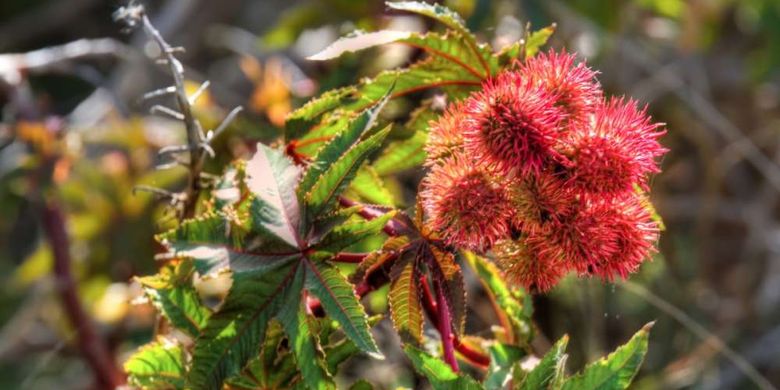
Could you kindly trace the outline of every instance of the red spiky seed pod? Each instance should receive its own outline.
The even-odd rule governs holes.
[[[591,114],[602,100],[603,93],[599,84],[596,80],[597,72],[589,68],[585,63],[577,61],[575,55],[564,52],[557,53],[552,49],[546,53],[541,53],[525,62],[520,69],[520,73],[542,87],[546,92],[556,97],[555,105],[561,108],[566,115],[565,122],[566,126],[575,126],[588,123]]]
[[[547,163],[560,157],[555,148],[559,137],[559,124],[564,117],[563,112],[555,104],[555,97],[517,72],[506,72],[484,83],[482,91],[472,94],[464,103],[463,139],[466,150],[477,158],[481,163],[497,169],[506,175],[536,173],[540,172]]]
[[[429,166],[435,164],[441,163],[443,160],[457,152],[462,152],[463,146],[463,137],[462,132],[464,117],[462,103],[452,103],[447,109],[436,121],[431,121],[429,125],[428,139],[425,148],[427,155],[425,164]]]
[[[447,243],[456,247],[482,251],[492,246],[495,241],[508,235],[510,221],[513,212],[502,187],[495,177],[476,166],[473,161],[460,155],[455,155],[445,160],[441,165],[435,165],[423,180],[421,195],[429,228],[440,233]]]
[[[596,275],[605,280],[613,280],[617,277],[625,278],[634,271],[655,251],[654,244],[658,238],[659,228],[641,196],[631,193],[613,199],[583,202],[579,205],[579,210],[567,220],[552,223],[546,234],[546,245],[560,256],[566,258],[573,268],[583,275]]]
[[[505,276],[509,282],[520,285],[529,291],[536,292],[544,292],[550,290],[569,271],[567,262],[555,251],[548,248],[544,243],[544,238],[535,233],[531,233],[517,240],[500,240],[492,249],[499,266],[504,270]]]
[[[662,125],[652,122],[643,109],[638,108],[634,100],[611,99],[602,104],[594,114],[591,122],[587,125],[573,130],[569,133],[565,143],[564,152],[571,161],[570,172],[572,186],[582,194],[604,194],[613,195],[632,190],[635,184],[645,188],[647,175],[660,171],[656,159],[668,151],[659,144],[658,138],[665,133],[657,129]]]
[[[508,192],[510,200],[515,210],[515,217],[513,221],[513,226],[522,231],[527,232],[537,229],[541,229],[545,223],[551,220],[560,220],[570,213],[576,202],[576,196],[566,184],[565,180],[560,175],[550,171],[545,171],[538,174],[520,178],[509,185]]]

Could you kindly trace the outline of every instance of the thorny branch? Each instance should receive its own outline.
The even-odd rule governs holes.
[[[173,85],[153,91],[144,95],[144,99],[148,99],[168,95],[175,95],[176,109],[160,105],[152,106],[152,112],[162,114],[183,122],[185,126],[187,141],[186,145],[173,146],[160,151],[160,155],[172,155],[173,163],[161,165],[157,168],[167,168],[178,165],[184,165],[188,170],[188,177],[186,187],[180,194],[170,194],[170,198],[178,203],[179,216],[186,219],[194,216],[199,193],[201,189],[201,181],[205,159],[209,156],[214,157],[214,152],[209,143],[224,131],[242,109],[240,106],[234,108],[216,129],[205,134],[199,121],[194,115],[192,106],[209,85],[208,81],[204,82],[201,86],[192,96],[188,96],[185,88],[184,67],[175,54],[182,52],[183,48],[171,46],[154,26],[148,17],[143,6],[131,2],[128,6],[120,8],[114,15],[115,19],[124,22],[130,28],[140,25],[148,36],[157,44],[160,49],[161,55],[160,62],[166,65],[173,78]],[[186,161],[180,157],[181,152],[189,156]]]

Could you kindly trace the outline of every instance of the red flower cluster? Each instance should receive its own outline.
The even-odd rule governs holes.
[[[633,100],[605,98],[592,70],[569,54],[551,51],[528,60],[515,70],[507,71],[484,83],[483,88],[463,101],[452,105],[439,120],[431,123],[427,148],[429,173],[424,179],[421,195],[429,227],[439,232],[449,245],[481,252],[492,251],[510,279],[530,289],[546,291],[571,269],[582,275],[597,275],[606,280],[628,276],[653,252],[659,230],[642,190],[647,190],[648,175],[659,171],[657,159],[667,151],[656,140],[664,133]]]

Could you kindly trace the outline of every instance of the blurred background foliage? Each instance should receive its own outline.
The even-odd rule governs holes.
[[[775,384],[780,384],[780,364],[776,358],[780,339],[780,165],[780,0],[447,0],[442,3],[461,13],[479,38],[501,47],[522,38],[528,23],[535,27],[558,23],[550,46],[577,52],[597,70],[608,93],[629,95],[648,105],[653,117],[669,127],[663,142],[671,150],[653,184],[652,198],[666,224],[658,255],[625,285],[569,278],[547,295],[535,296],[535,319],[540,331],[535,347],[541,352],[564,333],[570,334],[570,367],[579,367],[611,350],[648,321],[657,320],[636,389],[747,389],[755,387],[720,350],[723,341]],[[174,223],[165,199],[132,190],[138,184],[179,189],[185,176],[181,169],[155,170],[158,148],[181,142],[184,135],[179,123],[147,113],[152,104],[139,98],[146,92],[169,85],[168,75],[151,60],[158,49],[139,33],[123,34],[110,17],[119,4],[94,0],[4,0],[0,5],[0,53],[22,53],[85,38],[112,38],[113,51],[48,67],[21,70],[12,54],[0,54],[0,281],[0,388],[84,388],[93,383],[60,305],[51,249],[40,225],[43,205],[55,201],[65,214],[78,293],[118,362],[150,336],[155,323],[152,308],[140,301],[141,289],[132,277],[155,272],[153,235]],[[219,173],[230,160],[249,155],[257,141],[274,142],[288,112],[319,92],[351,83],[378,70],[402,65],[421,54],[408,47],[390,46],[324,63],[304,60],[339,37],[357,29],[425,30],[434,27],[429,20],[388,12],[380,0],[220,0],[148,0],[151,18],[170,43],[187,48],[182,57],[193,91],[203,80],[211,80],[210,93],[197,101],[196,114],[211,129],[237,103],[248,108],[215,145],[217,158],[209,160],[206,172]],[[352,361],[342,376],[364,377],[387,388],[416,386],[400,350],[388,362]],[[495,320],[483,292],[471,277],[469,334],[487,334]],[[410,172],[388,183],[393,201],[409,207],[421,172]],[[400,99],[384,115],[402,124],[411,104]],[[374,313],[387,308],[381,294],[372,294],[367,303]],[[384,349],[396,344],[383,323],[377,336]],[[202,289],[220,292],[219,280]],[[393,136],[404,137],[403,126],[395,126]],[[694,321],[713,333],[698,334]]]

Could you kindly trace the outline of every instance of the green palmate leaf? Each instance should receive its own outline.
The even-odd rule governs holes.
[[[299,236],[301,215],[295,190],[300,176],[300,169],[296,166],[280,151],[271,148],[258,142],[258,152],[247,162],[246,171],[248,189],[255,195],[252,207],[252,225],[253,231],[266,231],[281,239],[292,248],[300,248],[301,240]]]
[[[322,239],[315,247],[317,250],[336,253],[367,238],[376,236],[381,233],[383,228],[387,223],[391,219],[395,216],[396,212],[389,212],[379,217],[369,220],[359,220],[347,223],[335,228]]]
[[[356,92],[356,88],[350,86],[325,92],[317,98],[311,100],[301,107],[292,112],[287,118],[285,124],[285,138],[288,142],[292,140],[300,138],[303,133],[309,130],[311,126],[315,125],[320,117],[326,113],[332,111],[353,100],[352,95]]]
[[[614,390],[627,389],[641,364],[647,351],[649,331],[654,323],[648,323],[625,344],[603,359],[589,365],[579,374],[565,381],[562,388],[564,390]]]
[[[430,355],[412,346],[407,346],[403,349],[412,362],[415,370],[427,378],[430,383],[432,388],[436,390],[478,390],[483,388],[480,384],[470,377],[464,374],[460,374],[453,372],[451,368],[441,360]]]
[[[464,252],[463,257],[476,273],[492,300],[496,303],[496,307],[500,308],[499,316],[507,334],[503,335],[502,341],[511,344],[526,344],[530,342],[532,329],[531,324],[532,307],[529,295],[518,289],[511,289],[503,279],[499,270],[489,261],[471,252]]]
[[[311,60],[326,60],[335,58],[346,52],[352,52],[389,43],[400,43],[412,46],[425,51],[430,56],[440,57],[445,60],[449,61],[455,66],[459,66],[478,80],[485,79],[488,75],[485,70],[481,68],[482,64],[495,61],[491,51],[488,47],[477,47],[477,52],[469,46],[469,38],[464,38],[462,32],[452,31],[444,35],[433,32],[423,34],[386,30],[349,36],[340,39],[321,52],[309,58]]]
[[[357,173],[347,193],[356,195],[362,200],[368,203],[391,206],[395,205],[395,199],[392,193],[386,188],[383,180],[370,165],[364,165]]]
[[[340,194],[344,191],[354,177],[359,168],[369,155],[379,148],[391,128],[387,127],[365,140],[356,144],[325,170],[318,180],[312,187],[311,191],[305,195],[305,201],[307,212],[311,219],[328,212],[334,207]]]
[[[185,360],[183,348],[171,341],[163,340],[152,342],[142,347],[131,356],[124,364],[124,371],[128,374],[128,384],[146,389],[183,389],[185,384],[184,376],[185,372]]]
[[[497,389],[504,389],[509,380],[512,379],[512,371],[517,362],[526,354],[523,349],[510,345],[499,343],[494,343],[489,349],[491,357],[487,375],[483,383],[484,387],[489,390]],[[542,390],[542,387],[537,388]]]
[[[384,149],[382,153],[371,165],[379,176],[385,176],[393,174],[409,169],[417,167],[423,163],[426,157],[425,146],[428,136],[428,126],[429,122],[437,118],[439,114],[431,108],[431,102],[427,101],[412,113],[409,120],[403,127],[414,132],[409,138],[392,142]]]
[[[332,318],[337,321],[348,338],[354,342],[359,349],[376,358],[383,358],[370,332],[366,314],[355,293],[354,288],[344,277],[335,266],[326,262],[306,260],[303,262],[307,268],[305,285],[307,290],[319,299],[325,312]]]
[[[299,267],[287,291],[287,296],[278,316],[288,336],[291,350],[295,353],[295,359],[300,370],[303,381],[309,389],[335,389],[336,387],[329,374],[322,365],[322,358],[318,353],[318,344],[310,323],[314,321],[307,313],[302,305],[306,302],[303,298],[304,267]]]
[[[412,12],[432,18],[440,22],[446,26],[474,40],[473,36],[466,26],[460,15],[444,6],[437,4],[431,4],[422,2],[410,1],[400,1],[398,2],[387,2],[386,5],[392,9]]]
[[[417,270],[416,261],[410,257],[404,261],[397,262],[393,268],[388,299],[392,321],[403,342],[422,345],[424,320],[420,297],[421,293],[419,288],[420,276]]]
[[[210,317],[195,345],[192,366],[188,378],[191,387],[202,389],[219,389],[224,380],[239,373],[248,361],[258,353],[269,322],[277,313],[284,301],[290,282],[296,274],[298,263],[296,258],[292,257],[285,260],[264,262],[256,265],[251,271],[233,272],[233,284],[220,310]]]
[[[144,289],[145,293],[153,304],[171,323],[174,327],[183,331],[193,337],[197,337],[211,313],[209,309],[203,305],[197,292],[191,284],[191,267],[185,262],[175,268],[165,268],[157,275],[139,278],[137,279]]]
[[[385,98],[372,108],[367,110],[349,123],[344,130],[339,133],[319,151],[302,178],[297,191],[299,199],[303,200],[306,194],[311,190],[327,169],[352,148],[364,134],[365,134],[375,125],[377,116],[388,100]]]
[[[550,389],[559,380],[559,376],[564,372],[563,368],[566,358],[566,348],[568,341],[568,336],[564,336],[559,340],[553,346],[535,367],[518,383],[518,390],[525,390]]]

